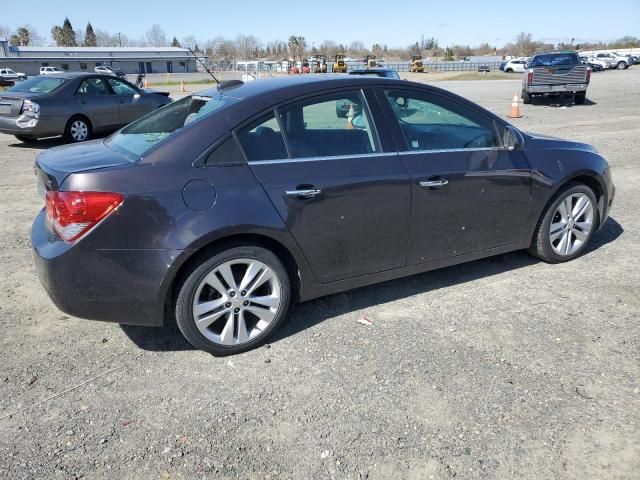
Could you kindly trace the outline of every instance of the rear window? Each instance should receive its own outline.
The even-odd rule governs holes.
[[[52,77],[35,77],[16,84],[8,89],[7,91],[19,92],[40,93],[46,94],[52,92],[64,83],[67,79]]]
[[[548,66],[578,65],[580,62],[577,54],[573,53],[563,53],[561,54],[554,54],[538,55],[533,58],[531,62],[531,67]]]
[[[125,152],[139,156],[143,155],[152,148],[173,133],[181,130],[190,124],[232,103],[237,102],[236,98],[221,95],[211,96],[193,95],[174,102],[147,115],[130,124],[114,134],[105,141],[106,145]]]

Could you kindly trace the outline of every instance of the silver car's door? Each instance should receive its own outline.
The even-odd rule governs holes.
[[[104,80],[98,77],[91,77],[83,80],[80,84],[75,94],[75,98],[78,112],[83,114],[88,117],[94,130],[115,127],[119,124],[119,119],[118,102],[115,95],[113,95]]]

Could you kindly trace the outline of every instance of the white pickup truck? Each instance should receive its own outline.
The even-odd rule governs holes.
[[[0,77],[2,77],[7,80],[19,81],[26,80],[28,76],[24,73],[18,72],[16,72],[9,68],[0,68]]]

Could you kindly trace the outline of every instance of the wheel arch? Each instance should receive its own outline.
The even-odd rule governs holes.
[[[173,308],[178,294],[178,287],[193,266],[219,252],[229,248],[248,245],[262,247],[274,253],[283,264],[289,276],[292,289],[292,302],[296,302],[300,295],[302,284],[299,261],[291,250],[278,240],[270,236],[260,233],[234,233],[213,240],[194,250],[189,250],[188,256],[182,259],[181,263],[172,275],[165,279],[162,291],[164,298],[164,324],[175,323]]]
[[[94,132],[94,126],[89,116],[84,113],[80,112],[77,112],[70,115],[65,125],[65,134],[69,128],[72,121],[77,118],[80,118],[86,121],[90,129],[90,132]]]
[[[606,204],[606,188],[603,181],[597,173],[593,171],[580,171],[560,181],[555,189],[549,197],[544,207],[540,212],[538,216],[538,221],[545,213],[550,205],[555,199],[558,193],[571,183],[580,183],[589,187],[594,193],[596,197],[599,225],[602,220],[604,211],[604,207]]]

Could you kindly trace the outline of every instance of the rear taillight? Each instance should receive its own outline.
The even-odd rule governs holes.
[[[533,76],[533,70],[531,69],[529,69],[527,75],[527,84],[532,84]]]
[[[586,75],[586,83],[588,83],[590,82],[591,74],[592,71],[591,68],[587,68]]]
[[[123,202],[123,197],[120,193],[100,192],[79,192],[57,191],[47,191],[45,208],[47,221],[53,230],[66,242],[73,242],[84,235],[99,222],[116,209]]]

